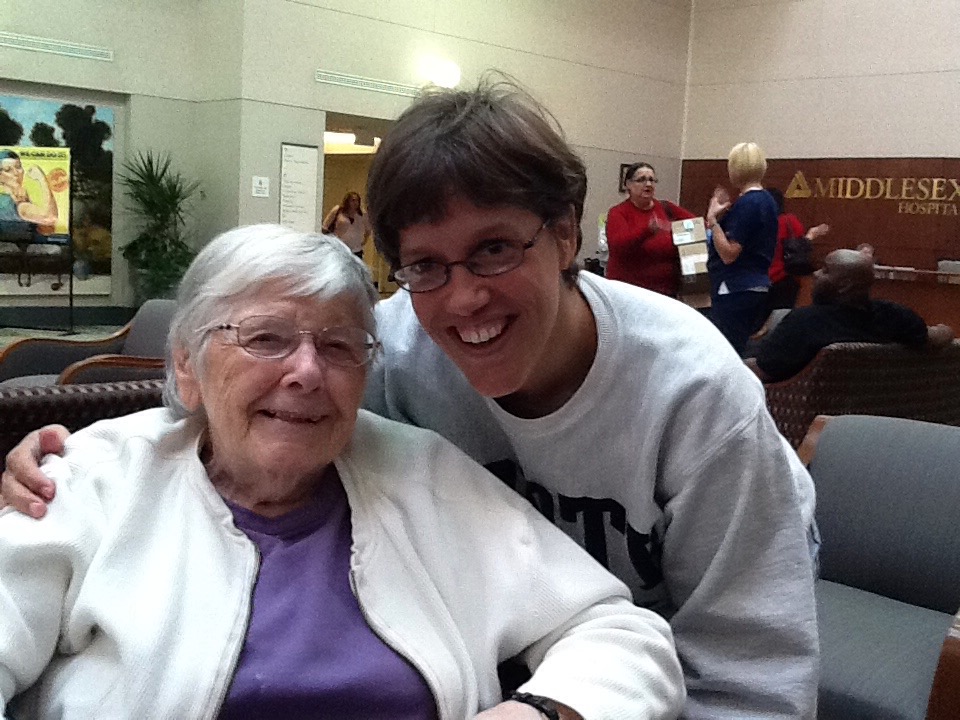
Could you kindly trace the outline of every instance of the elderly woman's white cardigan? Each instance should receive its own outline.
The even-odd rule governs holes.
[[[213,718],[227,690],[244,638],[258,565],[256,546],[234,527],[230,512],[208,480],[196,452],[200,429],[192,422],[172,422],[166,410],[156,409],[95,425],[70,437],[65,458],[49,458],[45,468],[57,483],[57,496],[44,520],[36,521],[7,510],[0,517],[0,706],[6,715],[11,697],[32,688],[14,701],[18,717]],[[351,580],[366,618],[378,634],[419,668],[434,693],[442,720],[467,718],[499,701],[496,663],[523,651],[536,673],[523,689],[565,702],[591,720],[677,717],[685,694],[667,623],[653,613],[633,607],[624,588],[525,502],[447,442],[430,432],[395,423],[361,411],[352,444],[336,462],[350,501],[354,539]]]

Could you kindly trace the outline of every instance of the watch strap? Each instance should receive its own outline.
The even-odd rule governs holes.
[[[548,720],[560,720],[559,710],[557,709],[555,701],[545,697],[521,692],[514,692],[509,699],[518,702],[532,706],[542,714]]]

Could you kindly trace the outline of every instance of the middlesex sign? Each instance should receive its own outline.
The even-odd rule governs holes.
[[[850,200],[887,201],[896,204],[897,214],[922,215],[942,215],[957,216],[960,203],[960,179],[944,177],[857,177],[853,176],[813,177],[808,179],[802,171],[797,171],[784,193],[786,198],[796,199],[819,198],[837,200]]]
[[[797,215],[806,227],[827,222],[832,231],[815,243],[816,258],[820,259],[832,249],[870,243],[883,264],[935,270],[939,260],[960,260],[960,158],[901,158],[769,158],[764,187],[781,189],[786,198],[786,210]],[[726,159],[683,160],[680,204],[697,213],[704,212],[709,198],[717,184],[727,182]]]

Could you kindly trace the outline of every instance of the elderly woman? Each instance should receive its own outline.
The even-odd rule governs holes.
[[[70,437],[64,457],[50,457],[45,468],[60,490],[40,523],[7,510],[0,518],[0,710],[40,717],[221,718],[243,717],[430,718],[493,718],[582,717],[675,718],[683,701],[682,678],[666,622],[631,604],[628,590],[518,496],[439,436],[359,411],[368,364],[377,352],[372,308],[377,297],[365,268],[338,240],[265,225],[232,230],[208,244],[184,277],[169,337],[167,407],[99,423]],[[521,652],[534,674],[514,700],[502,702],[496,664]]]
[[[709,245],[708,271],[711,282],[711,319],[739,354],[743,354],[750,335],[758,329],[763,321],[771,282],[768,273],[776,249],[779,213],[775,200],[761,185],[767,166],[765,154],[756,143],[741,143],[733,147],[728,157],[728,173],[731,184],[741,193],[731,207],[725,192],[715,192],[708,207],[706,223],[712,230],[712,241]]]

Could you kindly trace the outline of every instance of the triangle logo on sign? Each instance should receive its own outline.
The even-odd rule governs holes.
[[[808,198],[812,196],[812,192],[802,172],[797,171],[784,194],[785,198]]]

